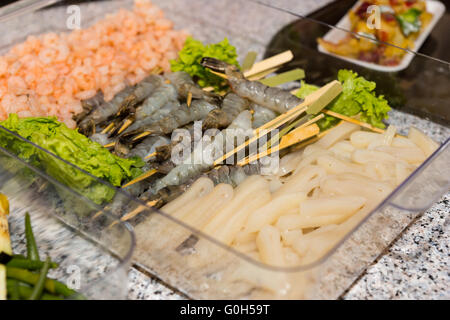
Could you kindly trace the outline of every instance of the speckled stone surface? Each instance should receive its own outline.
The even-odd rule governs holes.
[[[450,194],[446,194],[441,200],[415,220],[377,260],[366,271],[348,290],[341,298],[345,299],[450,299],[449,248],[449,228]],[[208,42],[221,40],[225,35],[237,48],[240,55],[244,54],[250,50],[255,50],[262,56],[266,44],[281,27],[297,18],[288,14],[270,10],[247,1],[230,0],[226,1],[198,0],[153,0],[165,10],[168,17],[174,20],[176,27],[186,29],[197,38]],[[66,31],[65,26],[66,8],[61,7],[47,11],[41,11],[37,13],[25,23],[24,19],[10,21],[1,26],[10,31],[0,36],[0,51],[6,50],[13,40],[23,40],[26,34],[37,34],[53,30]],[[186,299],[187,297],[166,286],[154,278],[148,276],[137,269],[131,268],[128,275],[129,281],[128,299]],[[441,126],[432,124],[419,118],[395,111],[391,113],[390,123],[395,124],[403,133],[411,125],[417,126],[437,141],[442,142],[450,136],[450,130]],[[123,6],[130,6],[131,1],[111,1],[101,6],[96,3],[82,5],[82,27],[85,27],[107,12],[112,12]],[[330,2],[332,0],[278,0],[269,2],[304,15],[305,15]],[[251,16],[242,13],[250,12]]]

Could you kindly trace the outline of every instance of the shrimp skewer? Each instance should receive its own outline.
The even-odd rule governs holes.
[[[247,108],[249,104],[248,100],[241,98],[233,93],[229,93],[223,101],[222,108],[213,110],[208,114],[203,122],[203,129],[222,128],[230,125],[233,120],[243,111]],[[175,141],[170,144],[156,148],[155,153],[151,154],[149,158],[154,158],[153,161],[161,162],[169,159],[172,153],[172,149],[178,144],[178,141]]]
[[[96,125],[103,123],[116,114],[122,102],[134,89],[133,87],[127,87],[115,95],[111,101],[105,102],[100,105],[82,120],[79,124],[79,131],[85,135],[90,137],[90,133],[95,129]]]
[[[146,126],[161,120],[169,115],[179,108],[181,104],[176,100],[171,100],[166,103],[165,106],[154,112],[151,117],[139,118],[136,117],[136,119],[133,124],[130,125],[127,129],[123,131],[123,134],[126,134],[131,131],[137,130],[142,127]]]
[[[131,115],[123,121],[121,126],[116,127],[112,134],[121,133],[133,122],[136,122],[126,130],[129,132],[135,130],[140,127],[153,123],[153,119],[157,119],[160,120],[155,113],[168,104],[177,102],[179,107],[178,99],[182,101],[188,100],[188,107],[193,99],[191,98],[203,100],[215,105],[220,102],[220,97],[212,93],[206,92],[196,85],[190,76],[190,75],[184,72],[173,72],[165,76],[168,81],[155,90],[153,94],[142,103],[134,113],[131,109],[130,111]]]
[[[258,105],[254,103],[250,106],[253,111],[253,120],[252,127],[255,129],[259,128],[270,121],[276,118],[277,117],[277,113],[267,108]]]
[[[230,65],[222,61],[212,58],[206,57],[202,59],[201,65],[217,72],[224,72],[232,90],[238,95],[243,98],[246,98],[255,103],[279,113],[283,113],[302,103],[304,99],[301,99],[284,90],[277,87],[269,87],[257,81],[250,81],[246,79],[242,73],[236,66]]]
[[[194,100],[189,108],[185,103],[173,113],[157,122],[144,126],[141,128],[127,133],[122,136],[126,138],[134,136],[132,140],[135,141],[151,134],[156,135],[170,134],[174,130],[192,122],[204,119],[210,111],[218,107],[203,100]]]
[[[125,99],[120,103],[118,113],[117,111],[117,116],[123,116],[128,114],[133,111],[134,107],[151,95],[155,90],[163,84],[163,77],[158,75],[152,74],[137,84]]]
[[[83,111],[73,116],[73,120],[77,122],[77,124],[79,123],[88,115],[94,110],[104,103],[104,96],[102,92],[103,91],[98,91],[95,96],[85,100],[82,100],[81,103],[83,110]]]
[[[162,83],[161,86],[156,89],[153,94],[146,99],[136,110],[136,114],[135,115],[136,119],[143,119],[151,116],[154,112],[158,110],[164,106],[170,101],[177,101],[177,92],[174,86],[166,83]]]
[[[229,184],[235,187],[241,184],[248,176],[260,174],[261,170],[261,165],[259,162],[254,164],[249,164],[245,166],[228,166],[226,165],[219,168],[215,168],[207,172],[194,177],[184,184],[172,186],[168,186],[160,190],[156,193],[153,193],[151,189],[143,193],[139,198],[141,200],[152,205],[154,208],[160,208],[185,193],[192,185],[197,180],[202,177],[206,177],[212,180],[215,186],[216,185],[223,183]],[[123,220],[128,220],[145,210],[145,207],[139,206],[134,206],[130,212],[122,217]]]
[[[214,165],[208,161],[217,158],[214,153],[218,150],[223,151],[224,147],[223,142],[226,141],[225,145],[229,146],[230,144],[234,145],[234,138],[236,137],[236,133],[240,134],[244,131],[251,130],[251,115],[249,111],[243,111],[233,122],[228,128],[231,129],[237,129],[239,130],[230,130],[226,129],[221,131],[215,136],[213,141],[211,142],[203,140],[198,144],[189,157],[173,169],[164,177],[156,182],[152,187],[155,192],[156,192],[167,186],[182,184],[201,173],[209,169]]]
[[[213,104],[217,104],[220,100],[220,96],[213,93],[204,91],[196,84],[188,73],[184,72],[173,72],[166,75],[166,79],[170,81],[175,87],[178,93],[178,100],[186,100],[191,93],[193,99],[201,99],[209,102]]]

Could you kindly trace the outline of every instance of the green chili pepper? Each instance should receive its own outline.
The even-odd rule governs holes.
[[[13,300],[18,300],[20,299],[19,286],[19,282],[16,280],[12,280],[10,286],[7,286],[7,291],[10,295],[10,299]]]
[[[6,265],[10,267],[21,268],[31,270],[39,270],[44,266],[44,262],[42,261],[31,260],[24,257],[13,256],[13,257]],[[58,264],[54,262],[50,262],[50,267],[51,269],[55,269],[59,267],[59,265]]]
[[[39,253],[35,239],[32,228],[29,213],[27,212],[25,216],[25,232],[27,244],[27,258],[31,260],[35,260],[38,261],[40,260],[39,255]]]
[[[45,290],[52,294],[59,294],[65,297],[74,297],[77,299],[85,299],[82,295],[71,289],[66,286],[60,282],[52,279],[46,279],[44,285]],[[39,279],[39,274],[34,273],[29,271],[25,269],[16,268],[7,266],[7,277],[11,279],[15,279],[31,285],[36,285]]]
[[[30,300],[36,300],[40,298],[44,289],[44,287],[47,277],[48,272],[50,265],[50,259],[51,258],[47,257],[43,267],[42,268],[37,282],[36,283],[32,293],[29,299]]]
[[[13,289],[15,284],[13,283],[17,283],[17,285],[19,296],[20,299],[27,300],[29,299],[33,291],[33,288],[28,285],[14,279],[7,279],[7,288],[8,292],[12,292]],[[65,298],[58,296],[54,295],[44,292],[41,297],[41,300],[62,300]]]

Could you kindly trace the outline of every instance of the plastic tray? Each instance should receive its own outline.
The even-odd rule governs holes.
[[[340,296],[358,276],[397,236],[418,214],[433,204],[450,186],[450,140],[448,140],[448,128],[423,119],[394,110],[390,120],[404,133],[410,125],[415,125],[444,144],[388,197],[361,221],[356,221],[339,242],[332,246],[326,255],[310,264],[287,268],[280,268],[261,264],[190,227],[164,213],[149,207],[140,218],[134,221],[137,238],[137,246],[132,259],[138,265],[193,298],[202,299],[288,298],[293,299],[318,298],[334,299]],[[285,24],[299,18],[285,12],[278,11],[247,1],[213,1],[201,0],[189,2],[189,10],[186,10],[186,1],[178,0],[152,1],[166,11],[166,15],[174,21],[176,27],[188,30],[198,39],[208,42],[216,42],[228,37],[237,48],[241,57],[249,50],[256,50],[261,53],[273,34]],[[0,48],[6,50],[14,43],[24,40],[27,35],[53,31],[67,31],[65,25],[66,7],[61,6],[45,10],[22,13],[20,17],[11,17],[1,25],[3,30],[13,30],[0,40]],[[104,14],[116,11],[120,7],[131,8],[132,1],[102,1],[81,4],[82,28],[101,18]],[[414,56],[434,72],[441,72],[448,80],[449,70],[448,64],[419,55]],[[180,237],[179,245],[190,241],[190,250],[178,245],[174,247],[166,241],[167,235]],[[90,205],[86,217],[92,217],[96,209]],[[144,219],[151,222],[148,228],[139,227]],[[159,231],[161,236],[157,239],[146,236]],[[207,257],[206,261],[197,259],[198,254]],[[130,198],[130,205],[134,203],[144,204]],[[253,24],[247,23],[251,12]],[[330,81],[324,78],[316,83]],[[79,195],[75,192],[73,196],[76,200]],[[334,27],[323,25],[325,29]],[[449,103],[444,96],[444,103]]]
[[[90,213],[97,212],[101,209],[89,200],[45,173],[40,167],[18,158],[15,154],[0,147],[0,192],[6,195],[10,202],[10,213],[8,217],[13,250],[15,254],[26,254],[24,223],[24,214],[29,212],[33,229],[41,257],[50,256],[52,260],[59,263],[60,267],[49,272],[49,277],[56,278],[90,299],[125,299],[127,294],[127,276],[135,243],[134,232],[129,224],[123,223],[106,211],[102,211],[102,216],[96,219],[89,218]],[[25,140],[0,126],[0,139],[8,139],[18,143]],[[61,159],[49,155],[60,166],[71,167]],[[95,179],[86,174],[84,178],[97,184]],[[36,146],[30,146],[40,152],[48,154]]]

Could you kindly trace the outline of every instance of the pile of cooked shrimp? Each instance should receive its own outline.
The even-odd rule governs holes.
[[[19,117],[42,116],[55,116],[71,128],[76,127],[72,116],[82,111],[81,100],[95,96],[99,90],[103,93],[104,99],[108,101],[128,85],[133,85],[142,80],[156,68],[166,71],[170,70],[169,60],[176,58],[185,41],[187,32],[173,30],[173,23],[165,18],[161,10],[146,0],[137,0],[132,11],[122,9],[116,13],[108,16],[88,28],[61,34],[51,33],[40,36],[31,36],[24,42],[16,45],[6,54],[0,57],[0,120],[6,119],[10,113],[17,113]]]

